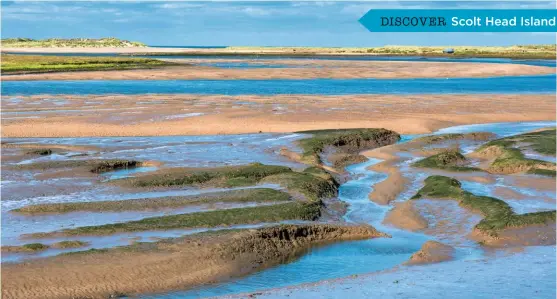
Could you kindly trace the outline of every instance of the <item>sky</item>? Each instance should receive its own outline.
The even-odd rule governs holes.
[[[358,2],[338,1],[280,1],[276,2],[250,1],[205,2],[161,1],[1,1],[2,13],[2,38],[25,37],[36,39],[51,38],[90,38],[113,37],[160,46],[303,46],[326,47],[369,47],[389,45],[472,46],[486,46],[526,44],[547,44],[556,42],[555,33],[371,33],[357,21],[371,8],[422,8],[426,9],[445,8],[555,8],[557,3],[546,1],[395,1],[390,0]]]

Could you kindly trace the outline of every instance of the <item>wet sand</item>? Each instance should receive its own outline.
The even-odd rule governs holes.
[[[389,212],[385,218],[383,223],[402,229],[411,231],[415,231],[424,229],[428,227],[428,222],[420,213],[414,206],[412,200],[408,200],[408,201],[395,204],[394,208],[391,210]]]
[[[162,67],[150,69],[93,71],[58,72],[1,76],[6,81],[23,80],[135,80],[216,79],[302,79],[327,78],[352,79],[359,78],[460,78],[555,74],[555,68],[550,67],[513,64],[450,62],[418,62],[396,61],[329,61],[297,62],[287,60],[284,68],[225,68],[195,65]],[[168,60],[183,63],[192,63],[192,60]],[[265,66],[266,63],[258,63],[258,66]],[[274,63],[281,64],[281,60]]]
[[[427,241],[418,252],[414,253],[411,257],[407,264],[412,265],[424,264],[435,263],[451,260],[454,255],[454,248],[439,242],[433,241]]]
[[[2,137],[71,137],[118,136],[203,135],[232,134],[267,132],[292,132],[303,130],[342,128],[381,127],[405,134],[428,133],[443,127],[463,124],[517,121],[555,120],[555,97],[551,95],[370,95],[334,96],[288,95],[270,96],[139,95],[135,96],[117,95],[67,96],[63,95],[42,95],[38,96],[16,96],[2,97]]]
[[[284,226],[226,233],[214,233],[202,234],[148,244],[144,243],[131,247],[94,252],[59,256],[37,260],[32,263],[14,264],[3,264],[2,297],[7,299],[24,298],[111,298],[121,295],[131,295],[141,293],[166,291],[191,287],[202,284],[225,280],[231,277],[243,275],[296,257],[298,253],[312,245],[332,241],[366,239],[385,236],[371,227],[365,226],[301,225],[303,226]]]
[[[534,246],[539,246],[556,245],[556,222],[551,222],[546,224],[533,225],[524,227],[515,227],[507,228],[498,232],[496,236],[490,236],[476,229],[468,236],[472,239],[482,243],[484,245],[492,247],[511,247]]]

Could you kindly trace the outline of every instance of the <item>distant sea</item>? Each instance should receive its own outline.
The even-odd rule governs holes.
[[[149,47],[162,48],[187,48],[206,49],[218,49],[227,48],[227,46],[194,46],[190,45],[180,46],[173,46],[155,45],[148,45]]]

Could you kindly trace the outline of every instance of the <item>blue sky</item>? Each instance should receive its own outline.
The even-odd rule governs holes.
[[[537,1],[488,2],[484,1],[383,1],[349,2],[316,1],[310,2],[288,1],[272,2],[238,1],[216,2],[142,1],[39,1],[2,1],[2,38],[14,37],[47,38],[57,37],[66,38],[84,37],[93,38],[112,36],[133,41],[141,41],[150,45],[189,45],[274,46],[351,46],[358,47],[394,45],[501,45],[555,43],[555,33],[370,33],[357,20],[370,9],[379,8],[555,8],[555,2]]]

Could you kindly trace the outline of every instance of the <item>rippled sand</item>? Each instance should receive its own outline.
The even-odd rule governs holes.
[[[95,95],[87,96],[40,95],[36,96],[2,96],[2,137],[66,137],[89,136],[138,136],[232,134],[267,132],[290,132],[302,130],[337,128],[382,127],[404,134],[427,133],[446,126],[463,124],[516,121],[555,120],[555,95],[361,95],[339,96],[287,95],[272,96],[174,95]]]

